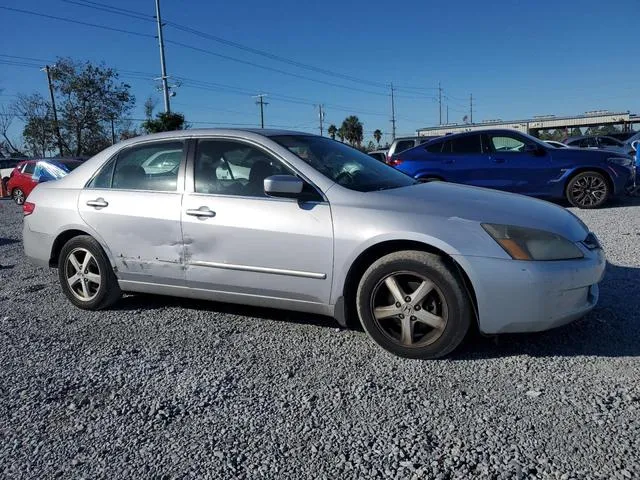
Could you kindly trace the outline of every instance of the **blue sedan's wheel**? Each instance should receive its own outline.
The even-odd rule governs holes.
[[[567,185],[566,194],[568,200],[573,206],[584,209],[591,209],[600,207],[608,200],[609,194],[609,185],[605,177],[601,173],[590,171],[579,173],[572,178]]]
[[[357,294],[358,313],[364,329],[380,346],[399,356],[422,359],[439,358],[451,352],[462,342],[471,322],[472,310],[469,299],[461,279],[439,256],[422,251],[401,251],[384,256],[372,264],[362,277]]]

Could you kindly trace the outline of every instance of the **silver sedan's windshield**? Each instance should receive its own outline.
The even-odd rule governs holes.
[[[272,140],[289,150],[328,178],[346,188],[364,192],[403,187],[417,183],[414,179],[395,169],[357,150],[337,141],[322,137],[310,135],[284,135],[271,137]]]

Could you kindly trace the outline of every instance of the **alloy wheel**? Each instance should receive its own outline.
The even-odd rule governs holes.
[[[65,277],[71,292],[79,300],[85,302],[93,300],[96,296],[100,288],[101,282],[101,275],[100,268],[96,259],[91,252],[83,248],[76,248],[69,254],[65,263]]]
[[[601,176],[591,175],[584,175],[576,180],[571,187],[570,195],[571,195],[577,205],[581,207],[589,207],[602,203],[606,198],[608,188],[605,181]]]
[[[444,331],[448,320],[448,308],[446,300],[442,292],[434,282],[423,276],[413,272],[398,272],[388,276],[380,281],[373,290],[371,301],[371,313],[379,329],[392,341],[397,344],[408,347],[420,347],[431,344],[440,338]]]

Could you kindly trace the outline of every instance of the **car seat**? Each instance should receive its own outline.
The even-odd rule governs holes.
[[[138,189],[142,190],[147,188],[146,182],[147,176],[145,171],[140,165],[124,165],[116,169],[113,180],[113,188],[132,189]]]

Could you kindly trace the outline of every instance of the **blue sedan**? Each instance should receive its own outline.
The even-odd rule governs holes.
[[[501,190],[554,200],[566,199],[574,206],[581,208],[596,208],[602,206],[611,196],[624,193],[626,188],[633,183],[635,172],[633,159],[627,155],[605,150],[557,149],[531,136],[513,130],[498,129],[477,131],[445,136],[403,152],[391,158],[389,164],[417,179],[424,181],[438,180]]]

